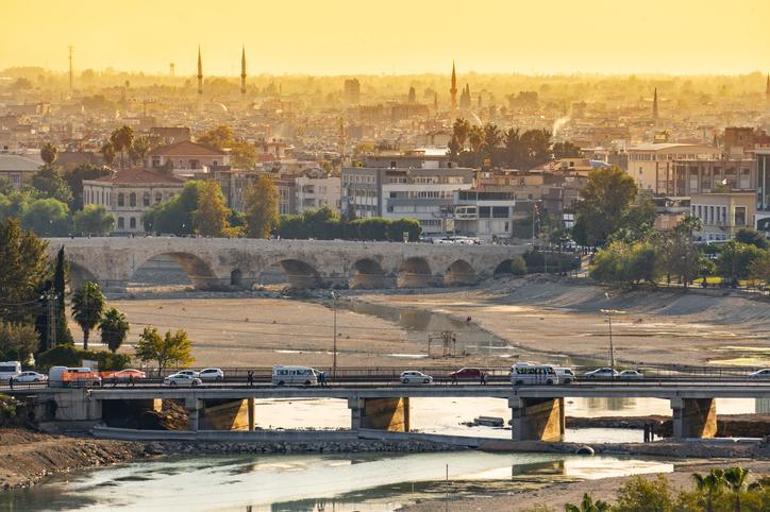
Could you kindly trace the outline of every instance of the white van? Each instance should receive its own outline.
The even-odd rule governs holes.
[[[18,361],[7,361],[3,362],[0,362],[0,381],[6,381],[16,377],[21,374],[21,363]]]
[[[556,372],[556,368],[552,365],[547,365],[523,362],[512,365],[511,372],[511,381],[512,385],[555,385],[559,383],[559,377]]]
[[[272,372],[272,384],[278,386],[314,386],[318,384],[318,372],[312,368],[301,366],[290,366],[278,365],[273,367]]]
[[[568,367],[556,367],[555,369],[560,383],[566,384],[570,384],[576,381],[577,377],[572,369]]]

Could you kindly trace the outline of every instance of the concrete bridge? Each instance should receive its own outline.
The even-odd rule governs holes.
[[[512,440],[517,441],[562,441],[565,433],[565,397],[590,397],[623,398],[648,397],[668,400],[671,405],[673,421],[673,437],[678,439],[715,437],[717,430],[716,398],[770,398],[770,383],[724,382],[651,382],[623,384],[614,383],[549,386],[474,385],[444,386],[353,385],[304,388],[289,388],[265,386],[252,387],[227,385],[198,388],[164,388],[145,386],[135,388],[67,389],[45,388],[31,391],[37,398],[39,416],[54,422],[96,424],[106,421],[112,410],[140,414],[142,410],[158,409],[164,400],[171,400],[183,406],[188,413],[188,431],[241,429],[253,430],[258,412],[255,407],[255,400],[286,398],[332,398],[346,401],[351,415],[351,430],[410,431],[410,397],[458,398],[491,397],[506,400],[511,411]],[[312,418],[308,418],[307,428],[312,428]]]
[[[384,288],[393,287],[414,288],[434,286],[471,285],[484,278],[506,271],[512,258],[523,253],[527,246],[479,245],[450,245],[415,243],[334,241],[227,239],[158,237],[135,238],[48,238],[49,250],[52,255],[63,246],[75,281],[94,280],[107,290],[118,291],[125,290],[139,268],[155,258],[172,258],[180,265],[196,289],[249,289],[260,282],[264,274],[277,271],[284,273],[293,288],[339,287],[362,288]]]

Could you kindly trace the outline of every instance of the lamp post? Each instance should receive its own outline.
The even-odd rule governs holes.
[[[332,372],[332,379],[336,380],[337,358],[337,295],[333,290],[330,294],[332,300],[333,316],[333,349]]]
[[[611,369],[615,370],[615,355],[613,339],[612,324],[612,316],[625,314],[625,311],[620,310],[606,309],[601,309],[601,312],[605,313],[608,319],[609,335],[609,364]]]

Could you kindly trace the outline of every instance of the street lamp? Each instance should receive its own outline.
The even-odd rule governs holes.
[[[337,294],[333,291],[331,291],[330,296],[332,300],[333,316],[333,349],[332,372],[332,379],[336,380],[337,358]]]
[[[609,333],[609,364],[611,369],[615,370],[615,356],[613,339],[612,326],[612,316],[625,314],[626,312],[621,310],[605,309],[601,309],[601,312],[606,314],[608,319]]]

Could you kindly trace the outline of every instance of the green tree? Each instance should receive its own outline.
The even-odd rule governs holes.
[[[618,230],[637,194],[637,188],[632,178],[626,173],[620,169],[614,167],[605,169],[598,169],[591,172],[588,181],[581,194],[584,199],[577,205],[576,228],[574,234],[580,233],[582,239],[574,238],[580,245],[603,245],[614,232]]]
[[[741,512],[741,496],[747,490],[749,470],[741,467],[733,467],[725,470],[723,475],[723,479],[727,488],[730,490],[733,495],[734,507],[734,512]]]
[[[768,249],[768,241],[763,234],[753,229],[748,228],[744,228],[737,231],[735,235],[735,240],[742,243],[756,246],[761,249]]]
[[[105,236],[112,232],[114,228],[115,220],[113,216],[107,212],[103,205],[89,204],[84,209],[77,211],[73,217],[73,223],[74,233],[83,236]]]
[[[47,167],[51,167],[55,161],[58,155],[58,149],[54,145],[50,143],[46,143],[41,149],[40,154],[41,158],[45,163]]]
[[[249,169],[254,168],[257,162],[258,154],[255,146],[247,141],[236,137],[231,127],[224,125],[220,125],[206,132],[198,137],[197,141],[202,144],[208,145],[222,151],[229,150],[232,160],[233,165],[238,168]]]
[[[128,150],[128,155],[132,165],[141,165],[151,148],[151,144],[149,138],[145,136],[140,137],[136,137]]]
[[[106,166],[112,166],[115,160],[117,153],[116,147],[109,141],[104,143],[101,147],[100,152],[102,154],[102,158]]]
[[[71,207],[72,212],[78,211],[83,209],[83,180],[92,180],[107,176],[113,173],[109,169],[88,164],[84,164],[73,169],[65,173],[64,179],[72,192],[73,196]]]
[[[56,199],[68,205],[72,203],[73,197],[72,191],[67,183],[57,172],[53,167],[44,166],[33,175],[31,182],[32,187],[41,193],[44,197]]]
[[[248,187],[245,193],[244,202],[245,215],[247,224],[246,232],[248,237],[253,238],[268,238],[272,229],[278,224],[278,193],[270,177],[266,175],[261,175],[258,179],[256,183]]]
[[[88,351],[88,341],[91,330],[97,326],[102,317],[105,306],[105,299],[98,284],[94,282],[86,282],[74,292],[72,299],[72,311],[73,317],[80,327],[83,332],[83,349]]]
[[[184,367],[190,365],[194,360],[191,354],[192,344],[185,330],[178,330],[172,335],[171,331],[167,331],[165,335],[161,336],[156,327],[145,327],[135,347],[135,356],[143,362],[156,362],[160,372],[172,365]]]
[[[459,147],[459,152],[461,152],[465,147],[471,127],[470,123],[466,119],[462,118],[457,118],[453,124],[453,136],[457,143]]]
[[[129,329],[129,324],[124,314],[114,307],[105,311],[103,316],[99,322],[98,327],[101,333],[101,342],[107,346],[111,352],[115,353],[125,340]]]
[[[694,233],[702,229],[702,223],[699,218],[688,215],[680,221],[669,235],[662,264],[667,275],[676,276],[686,289],[693,280],[701,274],[705,258],[694,242]]]
[[[565,512],[609,512],[611,509],[609,504],[601,500],[594,501],[590,495],[585,493],[582,500],[578,505],[570,504],[565,505]]]
[[[53,288],[56,300],[56,328],[57,340],[50,340],[52,345],[56,343],[62,343],[69,344],[73,343],[72,335],[67,322],[65,304],[67,277],[67,271],[65,257],[64,247],[62,246],[57,253],[56,261],[53,278]],[[48,343],[43,343],[43,346],[48,346]]]
[[[633,477],[621,486],[618,492],[617,504],[612,508],[614,512],[673,512],[673,500],[667,479],[663,475],[659,475],[653,479],[649,479],[641,477]]]
[[[192,218],[195,233],[209,237],[221,237],[231,235],[228,220],[231,211],[227,208],[218,182],[212,180],[203,182],[198,190],[197,207],[193,213]]]
[[[749,264],[748,274],[751,279],[763,281],[766,283],[770,283],[770,251],[764,251]]]
[[[725,484],[722,470],[715,469],[705,476],[698,473],[693,474],[693,479],[695,482],[697,491],[699,496],[699,500],[704,508],[704,512],[714,512],[714,500],[722,491]]]
[[[22,229],[20,223],[17,219],[8,219],[0,222],[0,281],[0,295],[2,302],[9,305],[0,307],[0,319],[17,322],[27,322],[31,320],[31,314],[38,299],[39,293],[50,274],[50,269],[47,254],[47,243],[39,238],[31,232]]]
[[[582,152],[579,146],[576,145],[569,141],[565,141],[563,142],[557,142],[553,144],[552,149],[553,157],[558,160],[564,158],[577,158],[582,156]]]
[[[764,251],[752,245],[742,243],[735,240],[732,240],[723,245],[717,261],[717,270],[719,275],[736,283],[741,279],[747,279],[750,274],[750,270],[753,266],[754,261],[759,259],[763,256]]]
[[[50,198],[44,199],[37,199],[28,204],[24,211],[21,219],[23,227],[34,232],[38,235],[44,237],[58,237],[67,236],[71,230],[71,218],[68,206],[64,203],[56,199]]]
[[[37,351],[39,344],[38,334],[35,329],[31,324],[14,323],[0,321],[0,356],[5,360],[17,360],[25,363],[30,360],[30,356]]]
[[[198,200],[203,181],[193,180],[185,183],[182,192],[170,200],[154,205],[145,215],[143,219],[146,231],[167,234],[173,234],[178,236],[194,234],[193,212],[198,209]]]
[[[658,255],[653,245],[648,242],[636,242],[631,244],[621,241],[616,241],[611,243],[606,247],[598,251],[594,257],[594,263],[591,269],[591,277],[602,283],[620,287],[635,286],[645,281],[654,284],[657,278],[658,264]]]

